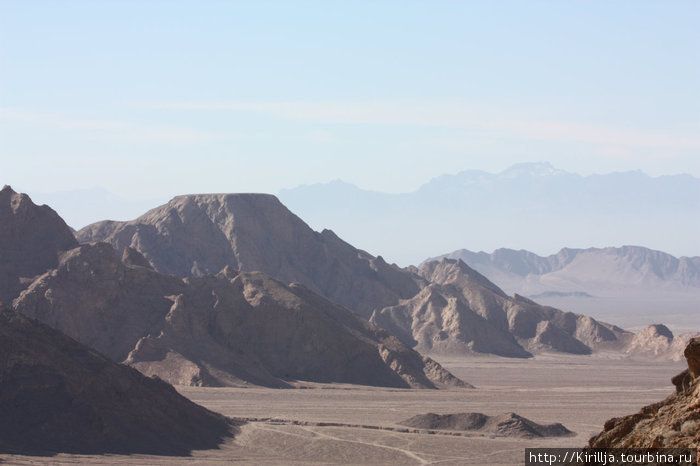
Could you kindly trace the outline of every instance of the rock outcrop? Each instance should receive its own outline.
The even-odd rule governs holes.
[[[534,422],[515,413],[507,413],[491,417],[481,413],[440,414],[428,413],[426,414],[418,415],[403,421],[399,424],[415,428],[430,430],[469,431],[491,436],[528,438],[541,437],[558,437],[575,435],[560,423],[542,425]]]
[[[435,353],[454,353],[475,352],[488,353],[514,357],[526,357],[542,351],[557,351],[578,354],[590,354],[593,349],[606,348],[621,349],[631,334],[611,325],[599,322],[589,317],[561,311],[550,307],[542,306],[526,298],[517,295],[510,297],[482,275],[472,269],[460,260],[443,259],[425,264],[415,271],[429,283],[416,296],[397,305],[384,308],[373,313],[371,321],[395,334],[422,352]]]
[[[659,324],[653,324],[637,332],[626,347],[625,353],[631,356],[653,359],[676,361],[681,361],[684,357],[684,350],[689,342],[692,338],[700,335],[696,333],[687,333],[678,335],[674,335],[665,325]]]
[[[589,447],[594,448],[647,448],[672,447],[697,449],[700,442],[700,379],[698,371],[700,359],[700,338],[693,338],[684,351],[689,366],[687,370],[672,379],[677,388],[676,392],[664,400],[642,408],[638,414],[607,420],[602,432],[589,440]]]
[[[24,287],[36,276],[57,265],[58,261],[57,252],[77,247],[77,242],[70,229],[55,211],[47,206],[36,206],[28,195],[15,193],[10,186],[4,186],[0,193],[0,301],[8,303],[19,294]]]
[[[275,196],[264,194],[205,194],[180,196],[130,222],[103,221],[87,226],[75,234],[81,243],[107,241],[119,251],[131,246],[140,252],[160,272],[186,277],[214,274],[228,266],[240,271],[260,271],[286,283],[297,282],[367,318],[375,308],[395,304],[400,299],[413,297],[420,290],[410,274],[344,242],[331,231],[316,232],[279,202]]]
[[[148,378],[131,368],[116,363],[48,326],[10,310],[0,305],[0,433],[0,453],[12,453],[48,455],[59,452],[89,454],[117,453],[124,454],[134,453],[168,455],[187,455],[191,450],[216,448],[226,437],[231,437],[235,429],[231,421],[191,402],[176,392],[172,386],[160,380]]]
[[[170,383],[207,386],[253,384],[274,387],[289,387],[293,381],[338,382],[395,387],[437,388],[443,386],[468,386],[430,359],[425,359],[394,337],[361,319],[350,311],[325,299],[301,284],[286,285],[260,272],[238,272],[228,266],[218,274],[186,278],[160,274],[127,249],[126,262],[120,261],[109,243],[96,243],[78,247],[61,255],[58,267],[42,275],[14,301],[15,310],[38,319],[99,350],[117,361],[124,361],[148,375],[156,375]]]

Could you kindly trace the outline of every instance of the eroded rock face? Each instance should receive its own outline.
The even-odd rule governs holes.
[[[689,370],[675,376],[672,381],[676,387],[676,392],[664,400],[642,408],[638,414],[607,420],[603,432],[588,440],[591,448],[648,448],[667,447],[692,448],[697,449],[700,444],[700,388],[700,378],[693,374],[690,364],[696,364],[700,340],[695,338],[688,345],[686,351],[689,366]]]
[[[286,283],[297,282],[367,318],[375,308],[395,304],[400,299],[413,297],[420,290],[411,275],[344,242],[331,231],[315,232],[279,202],[275,196],[264,194],[206,194],[180,196],[130,222],[103,221],[87,226],[75,234],[81,242],[107,241],[119,252],[130,246],[142,253],[158,271],[183,277],[191,277],[217,273],[227,265],[241,271],[260,271]]]
[[[11,453],[49,454],[57,452],[92,454],[104,453],[178,455],[187,455],[191,450],[215,448],[234,432],[232,423],[227,419],[193,403],[180,395],[169,385],[161,380],[147,378],[134,369],[118,364],[46,325],[0,306],[0,434],[0,452]]]
[[[574,433],[559,423],[543,425],[534,422],[515,413],[507,413],[491,417],[481,413],[440,414],[429,413],[418,415],[399,423],[411,427],[430,430],[470,431],[492,436],[525,438],[542,437],[556,437],[573,435]]]
[[[526,298],[516,295],[510,298],[494,284],[459,260],[444,259],[439,262],[428,262],[416,271],[428,283],[415,297],[374,312],[371,321],[395,334],[405,342],[422,352],[447,353],[481,352],[513,357],[527,357],[534,353],[545,351],[557,351],[578,354],[589,354],[595,348],[621,348],[631,335],[619,328],[599,322],[589,317],[575,314],[540,305]]]
[[[33,278],[58,264],[57,254],[61,251],[74,248],[78,244],[70,229],[55,211],[47,206],[36,206],[27,195],[14,192],[10,186],[4,186],[0,193],[0,302],[10,303]]]
[[[41,320],[119,361],[124,361],[148,375],[155,375],[174,384],[224,386],[252,384],[274,387],[289,387],[291,381],[339,382],[396,387],[436,388],[443,386],[468,386],[433,361],[424,359],[396,338],[361,319],[350,311],[325,299],[302,285],[286,285],[262,273],[239,273],[229,266],[218,274],[183,279],[159,273],[133,259],[125,263],[119,260],[109,243],[82,245],[63,254],[59,266],[38,278],[14,303],[15,310]]]

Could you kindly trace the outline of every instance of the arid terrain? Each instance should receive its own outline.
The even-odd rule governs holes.
[[[193,452],[191,457],[163,457],[143,455],[82,456],[61,454],[46,458],[4,455],[0,459],[8,464],[134,464],[171,464],[179,462],[193,464],[365,464],[523,464],[524,448],[542,446],[583,447],[590,437],[599,432],[606,419],[635,412],[644,405],[663,399],[674,390],[669,379],[682,370],[685,363],[637,361],[599,353],[592,356],[557,355],[543,354],[527,360],[495,357],[443,358],[438,360],[457,376],[473,383],[478,389],[423,390],[379,388],[339,384],[317,385],[301,384],[311,389],[229,388],[178,387],[180,392],[197,403],[228,416],[259,419],[245,424],[235,439],[226,441],[219,449]],[[540,439],[492,438],[467,433],[406,433],[399,422],[412,416],[430,412],[440,413],[481,412],[492,416],[512,411],[541,424],[559,422],[575,433],[572,437]]]

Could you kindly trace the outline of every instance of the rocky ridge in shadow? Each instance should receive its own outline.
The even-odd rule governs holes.
[[[173,387],[158,379],[148,378],[134,369],[118,364],[50,327],[11,310],[0,304],[0,430],[0,453],[50,455],[58,452],[84,454],[99,454],[110,453],[129,454],[188,455],[192,450],[215,448],[235,431],[232,421],[195,404],[177,393]]]

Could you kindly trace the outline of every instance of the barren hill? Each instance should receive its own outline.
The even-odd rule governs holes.
[[[158,271],[186,277],[217,273],[227,265],[241,271],[260,271],[286,283],[299,282],[316,292],[368,318],[374,308],[395,304],[400,299],[414,297],[419,288],[410,275],[400,269],[351,246],[340,239],[331,231],[316,232],[279,202],[276,197],[264,194],[204,194],[180,196],[130,222],[103,221],[87,226],[75,234],[81,243],[107,241],[120,251],[127,247],[132,247],[142,253]]]
[[[417,272],[430,283],[415,297],[377,311],[371,317],[372,322],[389,330],[422,352],[447,353],[479,352],[526,358],[532,353],[552,350],[585,355],[598,348],[622,349],[632,335],[619,328],[599,322],[589,317],[575,314],[540,305],[530,300],[517,295],[510,297],[483,276],[459,260],[445,259],[424,264]]]
[[[216,448],[223,439],[232,435],[233,427],[229,420],[189,401],[161,380],[148,378],[131,368],[120,365],[44,324],[0,306],[0,433],[0,453],[51,454],[57,452],[84,453],[142,453],[168,455],[187,455],[191,450]]]
[[[400,423],[404,425],[422,429],[439,430],[470,431],[502,437],[518,437],[523,438],[569,436],[575,434],[559,423],[543,425],[534,422],[515,413],[507,413],[495,416],[490,416],[480,413],[434,414],[434,412],[415,416]]]
[[[41,320],[119,361],[124,360],[148,375],[156,375],[172,383],[198,385],[236,385],[248,383],[276,387],[288,387],[290,381],[341,382],[383,386],[432,388],[448,385],[465,385],[433,361],[421,356],[394,337],[362,320],[348,310],[325,299],[302,285],[286,285],[260,272],[240,273],[228,267],[216,276],[181,278],[156,272],[135,250],[126,250],[123,263],[107,242],[81,246],[63,254],[58,267],[41,276],[13,302],[16,310]]]
[[[7,184],[0,192],[0,301],[9,303],[27,284],[30,279],[58,265],[57,252],[77,247],[77,242],[70,229],[54,210],[47,206],[36,206],[28,195],[15,193]]]

